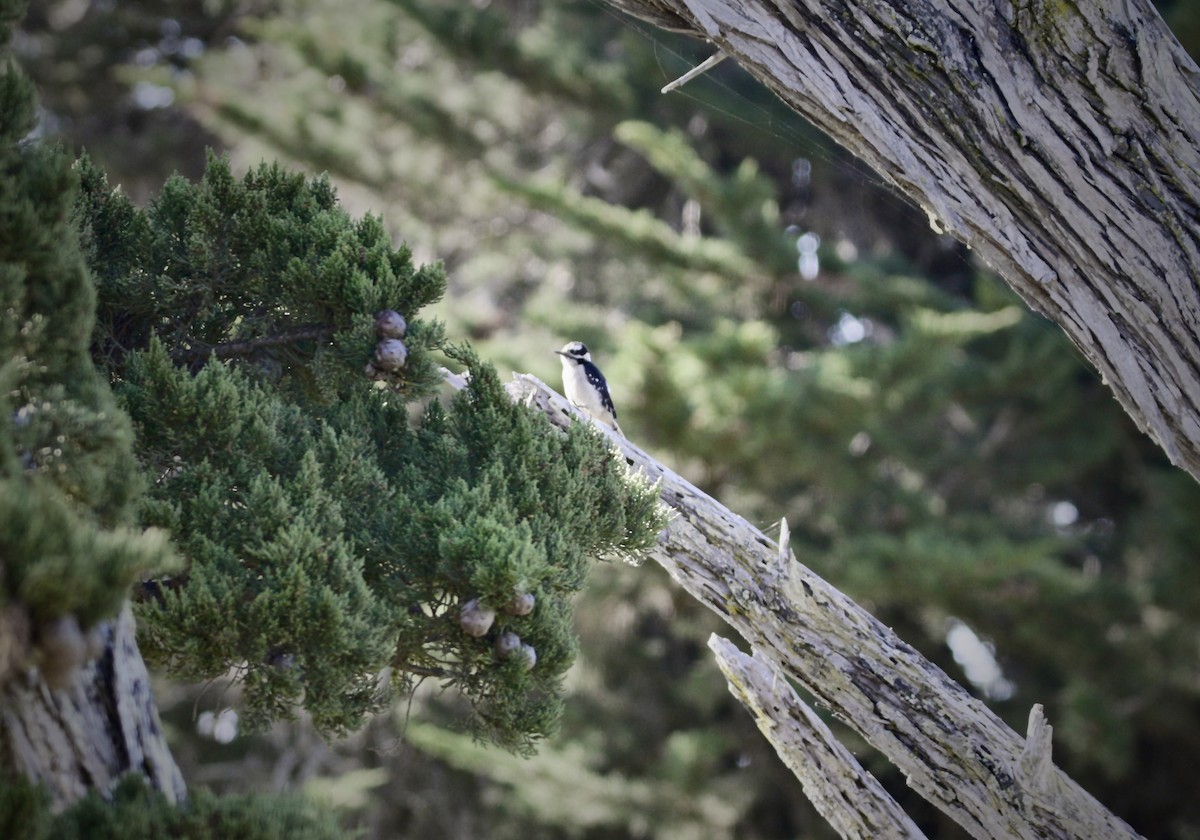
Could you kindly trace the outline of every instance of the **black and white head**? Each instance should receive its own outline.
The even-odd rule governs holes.
[[[555,352],[561,356],[564,394],[569,401],[581,409],[593,419],[621,433],[616,420],[616,411],[604,376],[593,362],[587,346],[579,341],[571,341]]]
[[[573,341],[564,345],[562,349],[555,352],[567,359],[572,360],[578,363],[592,361],[591,356],[585,344],[579,341]]]

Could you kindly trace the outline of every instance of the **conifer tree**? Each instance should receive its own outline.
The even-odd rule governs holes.
[[[237,671],[252,726],[305,710],[326,733],[345,732],[417,679],[434,678],[458,687],[472,703],[471,730],[509,749],[525,753],[558,726],[561,678],[575,655],[570,598],[584,583],[589,557],[628,557],[651,542],[661,525],[653,490],[629,479],[594,432],[582,424],[564,435],[510,401],[493,369],[418,313],[444,289],[440,267],[415,268],[406,248],[395,249],[378,218],[350,219],[328,184],[264,165],[237,180],[225,161],[213,158],[199,184],[174,177],[149,209],[136,208],[84,157],[73,172],[64,152],[24,141],[33,125],[33,91],[11,67],[0,79],[3,203],[0,207],[0,332],[3,423],[0,445],[4,617],[0,683],[44,679],[51,689],[69,684],[84,660],[100,654],[83,634],[120,608],[137,573],[158,572],[142,584],[139,611],[145,650],[179,677],[202,680]],[[470,385],[445,406],[437,398],[436,350],[469,369]],[[35,788],[11,779],[1,793],[7,809],[42,812]],[[9,713],[19,696],[0,691],[6,749],[17,743]],[[242,817],[218,804],[211,825]],[[120,800],[137,811],[140,794],[128,791]],[[6,752],[3,767],[31,769]],[[5,24],[20,10],[6,2]]]
[[[353,730],[392,694],[377,674],[390,667],[395,686],[408,687],[414,678],[433,677],[456,684],[475,703],[474,730],[510,748],[525,751],[554,729],[560,712],[558,682],[575,655],[568,598],[584,584],[587,556],[627,554],[654,538],[654,494],[630,486],[594,435],[583,427],[562,438],[508,399],[494,372],[467,351],[447,344],[437,323],[420,320],[417,312],[440,295],[444,284],[438,267],[414,268],[406,249],[394,250],[378,219],[350,220],[327,184],[265,165],[236,180],[226,162],[214,158],[200,183],[173,178],[153,206],[139,211],[84,160],[77,220],[100,293],[95,345],[136,428],[139,458],[154,480],[141,505],[141,521],[171,532],[190,566],[183,576],[151,583],[139,613],[147,655],[183,678],[200,681],[239,669],[250,724],[262,724],[303,707],[323,731]],[[470,387],[446,407],[430,396],[439,380],[432,353],[440,348],[471,370]],[[409,407],[427,400],[417,432],[408,431]],[[402,347],[400,362],[380,355],[389,342]]]
[[[886,232],[866,228],[866,219],[900,203],[821,174],[828,156],[796,128],[769,124],[752,107],[743,130],[704,104],[738,83],[733,61],[668,98],[656,92],[673,73],[672,41],[621,30],[593,4],[493,4],[468,13],[452,2],[318,4],[240,33],[265,42],[196,61],[203,88],[177,87],[181,102],[194,92],[208,126],[236,149],[262,144],[372,193],[372,201],[425,252],[443,255],[464,292],[442,315],[503,361],[552,375],[547,347],[581,336],[602,355],[630,434],[739,511],[762,522],[787,514],[799,554],[953,674],[963,672],[947,646],[948,628],[968,625],[993,647],[1004,679],[976,686],[1018,728],[1032,702],[1043,702],[1056,729],[1056,761],[1141,830],[1166,837],[1200,823],[1194,803],[1173,794],[1194,772],[1176,745],[1196,738],[1189,637],[1194,634],[1195,487],[1147,447],[1058,335],[1016,306],[912,212]],[[711,628],[656,570],[611,567],[590,594],[583,620],[592,644],[558,744],[529,775],[584,753],[590,765],[637,779],[628,789],[648,834],[687,824],[670,804],[682,797],[723,805],[722,822],[746,836],[809,833],[811,822],[745,729],[697,640]],[[564,837],[579,832],[570,809],[545,807],[532,784],[502,797],[463,774],[454,792],[488,813],[493,836],[523,836],[531,821]],[[789,265],[789,222],[811,227],[823,236],[820,278],[801,282]],[[425,747],[468,769],[491,766],[464,740],[436,737]],[[421,776],[407,754],[388,795],[418,799]],[[812,158],[812,183],[803,196],[787,185],[797,153]],[[597,824],[629,833],[628,806],[609,803]],[[930,276],[927,262],[900,258],[922,252],[947,254],[953,271]],[[858,259],[835,260],[829,244],[844,237],[858,246]],[[625,118],[660,124],[674,116],[686,129],[671,137]],[[679,217],[690,199],[702,211],[689,231]],[[935,817],[919,820],[931,836],[940,831]],[[587,57],[559,60],[582,44]],[[743,159],[759,158],[757,178]]]
[[[32,660],[57,682],[70,676],[86,655],[83,635],[118,609],[138,572],[173,565],[172,554],[161,533],[135,527],[135,503],[145,481],[134,457],[132,428],[88,353],[96,297],[69,221],[74,180],[69,156],[60,148],[26,141],[36,117],[32,87],[22,73],[9,64],[0,75],[0,584],[0,603],[6,608],[0,626],[0,684]],[[0,8],[0,46],[24,4],[6,0]]]

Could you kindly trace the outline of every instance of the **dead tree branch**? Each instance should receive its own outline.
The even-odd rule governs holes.
[[[799,779],[806,795],[821,814],[847,840],[902,840],[926,837],[880,784],[835,737],[828,727],[810,707],[802,701],[781,673],[760,655],[745,655],[730,641],[714,634],[708,642],[734,696],[753,714],[760,729],[783,761]]]
[[[692,595],[719,614],[753,646],[760,659],[800,684],[905,772],[910,786],[978,837],[1033,838],[1062,837],[1116,838],[1139,836],[1051,763],[1049,733],[1038,707],[1031,718],[1029,740],[1019,737],[985,705],[863,609],[781,549],[761,531],[691,485],[624,438],[608,435],[614,448],[634,470],[659,483],[662,501],[677,513],[651,555]],[[575,409],[535,377],[520,374],[509,387],[514,399],[544,413],[556,426],[578,421]]]

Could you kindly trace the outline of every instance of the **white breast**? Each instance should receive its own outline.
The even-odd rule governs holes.
[[[597,395],[596,391],[590,386],[583,368],[575,362],[566,358],[562,358],[564,393],[568,400],[581,408],[593,418],[609,426],[613,426],[613,419],[605,409]]]

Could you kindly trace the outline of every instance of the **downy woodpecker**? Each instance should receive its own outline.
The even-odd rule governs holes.
[[[586,345],[578,341],[568,342],[561,350],[556,351],[562,358],[564,394],[568,399],[596,421],[611,428],[623,436],[616,419],[616,412],[604,377],[593,361]]]

